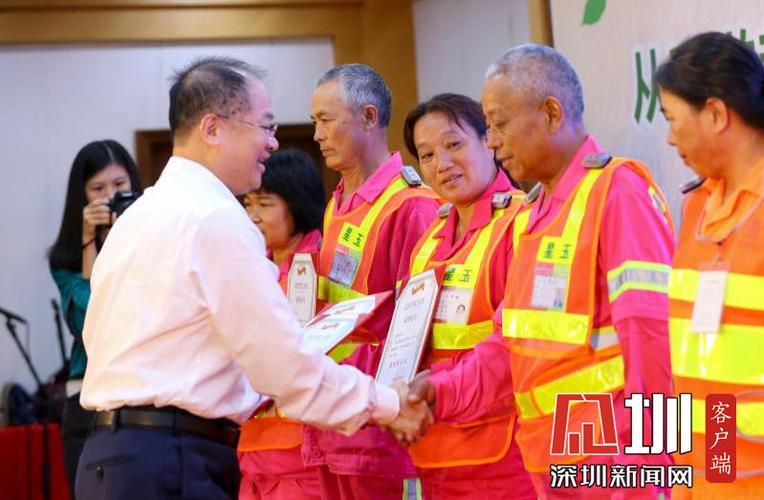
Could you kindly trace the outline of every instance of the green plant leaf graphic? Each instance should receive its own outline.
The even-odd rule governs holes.
[[[606,5],[606,0],[588,0],[585,7],[582,25],[592,25],[597,23],[600,19],[605,9]]]

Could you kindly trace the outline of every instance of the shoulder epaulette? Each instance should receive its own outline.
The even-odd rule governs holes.
[[[583,168],[592,169],[599,169],[605,167],[613,157],[607,153],[603,152],[601,153],[594,153],[586,156],[581,164],[585,167]]]
[[[493,209],[503,209],[507,207],[510,203],[512,198],[508,192],[497,192],[492,195],[491,202]]]
[[[450,203],[445,203],[439,207],[437,214],[441,219],[443,219],[447,218],[454,204]]]
[[[527,194],[523,200],[523,204],[527,205],[535,202],[539,195],[542,188],[542,184],[538,181],[533,187]]]
[[[409,186],[413,187],[417,187],[423,185],[421,178],[415,169],[411,166],[406,165],[401,168],[400,175]]]
[[[680,185],[679,188],[683,195],[687,194],[697,189],[704,183],[706,179],[701,177],[697,177]]]

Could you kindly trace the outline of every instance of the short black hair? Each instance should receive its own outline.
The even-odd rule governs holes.
[[[85,185],[87,181],[104,168],[112,164],[120,165],[125,169],[130,179],[132,191],[142,194],[142,188],[137,168],[134,161],[128,152],[119,142],[108,139],[89,143],[80,149],[74,160],[70,171],[63,215],[57,238],[48,253],[51,269],[65,268],[78,272],[82,270],[82,248],[83,210],[86,205]]]
[[[487,129],[481,106],[478,102],[465,95],[449,93],[443,93],[434,96],[429,100],[419,104],[409,112],[405,120],[403,133],[404,141],[408,151],[417,159],[418,155],[413,136],[415,124],[425,115],[438,112],[446,115],[449,119],[464,129],[467,125],[476,132],[478,137],[482,139],[486,137]]]
[[[207,113],[213,112],[225,116],[232,116],[240,112],[248,112],[250,103],[247,94],[247,81],[250,77],[262,82],[265,76],[264,71],[237,59],[216,56],[199,59],[174,74],[170,90],[169,123],[173,137],[187,132]]]
[[[261,193],[271,193],[280,196],[286,203],[293,219],[295,232],[305,234],[315,229],[321,230],[324,211],[324,189],[317,165],[309,155],[298,149],[292,148],[275,152],[265,163],[265,171],[262,177],[261,187],[256,192]]]
[[[758,54],[745,43],[729,35],[717,32],[705,32],[689,38],[670,51],[669,58],[661,64],[655,75],[656,81],[661,88],[679,97],[698,110],[709,97],[716,97],[741,116],[745,123],[757,129],[764,129],[764,68]]]

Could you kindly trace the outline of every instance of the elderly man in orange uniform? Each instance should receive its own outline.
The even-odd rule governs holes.
[[[610,483],[584,490],[561,487],[550,472],[555,464],[577,464],[579,475],[583,464],[668,464],[667,455],[588,456],[583,454],[549,454],[557,393],[611,393],[621,449],[630,441],[630,414],[624,406],[624,398],[632,393],[671,393],[667,318],[668,310],[667,285],[674,245],[673,231],[664,198],[646,167],[634,159],[610,157],[584,129],[582,89],[574,69],[562,54],[544,45],[522,45],[505,52],[489,68],[481,97],[489,128],[489,146],[515,179],[540,181],[525,201],[530,206],[515,219],[512,257],[504,300],[494,318],[501,333],[490,337],[454,366],[445,366],[414,383],[412,398],[423,397],[435,405],[435,420],[468,421],[508,404],[515,404],[519,417],[517,440],[539,497],[545,498],[590,496],[611,497]],[[578,430],[583,422],[599,422],[595,404],[571,406],[569,424]],[[658,494],[654,491],[635,490],[636,495]]]
[[[389,153],[386,134],[391,110],[391,93],[380,75],[371,68],[360,63],[334,67],[319,78],[311,103],[311,118],[315,125],[314,138],[319,145],[328,167],[341,173],[342,177],[326,209],[321,252],[319,258],[319,299],[334,303],[366,295],[395,289],[397,282],[408,275],[408,263],[414,246],[436,216],[438,205],[435,194],[423,184],[412,167],[404,167],[399,152]],[[323,498],[341,499],[401,499],[413,485],[414,468],[406,451],[393,438],[376,427],[369,427],[348,438],[338,433],[307,428],[301,448],[306,465],[318,467]],[[342,344],[332,353],[333,357],[371,374],[376,372],[387,330],[378,328],[379,344]],[[391,316],[391,307],[380,314]]]

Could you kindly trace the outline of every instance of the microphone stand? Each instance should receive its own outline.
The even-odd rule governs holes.
[[[6,317],[6,326],[11,336],[15,342],[35,380],[38,390],[43,386],[42,382],[32,363],[32,361],[29,355],[21,343],[16,330],[16,326],[14,321],[11,317]]]
[[[6,326],[10,334],[22,355],[34,379],[37,386],[37,394],[43,399],[42,404],[46,406],[50,403],[43,389],[43,384],[33,364],[30,356],[20,341],[16,329],[16,325],[13,319],[6,315]],[[42,482],[43,498],[47,500],[50,499],[51,492],[50,483],[50,467],[48,423],[46,418],[42,423],[42,444],[43,448],[42,453]]]
[[[54,321],[56,326],[57,336],[59,347],[63,365],[67,369],[69,361],[67,358],[62,325],[60,309],[58,304],[55,299],[51,299],[51,304],[54,311]]]

